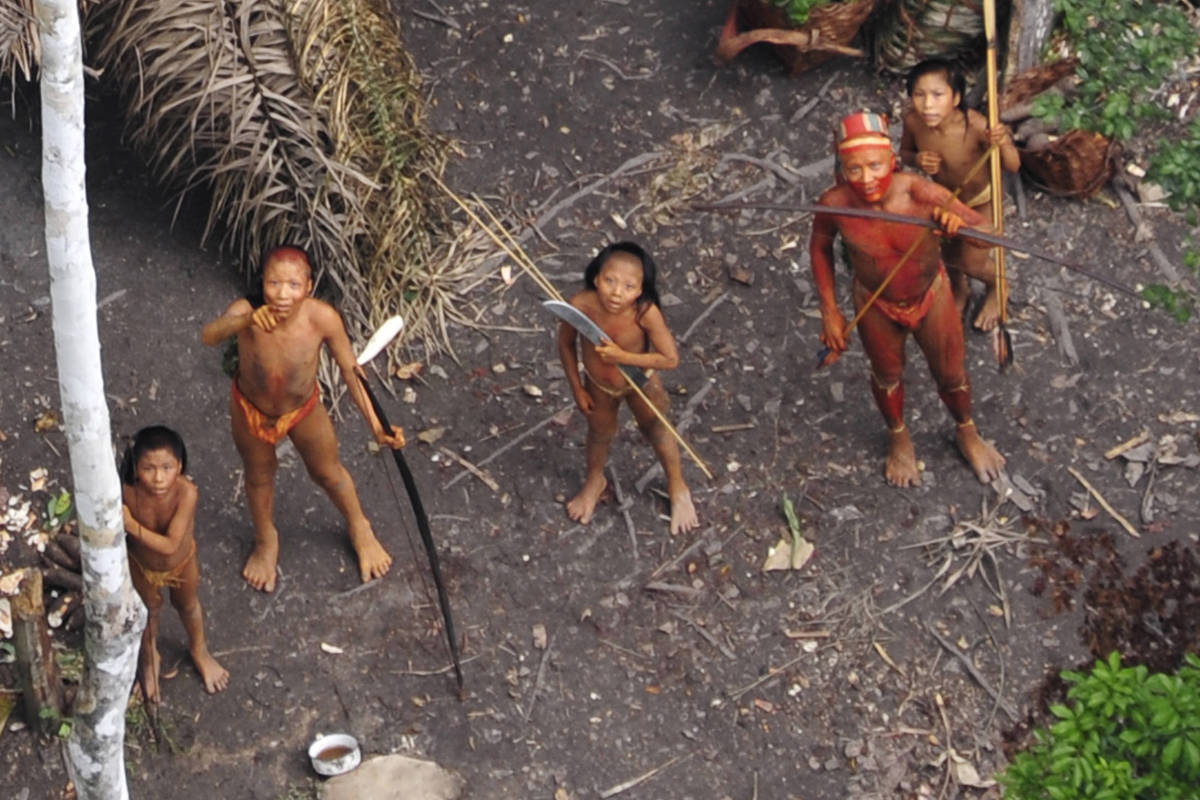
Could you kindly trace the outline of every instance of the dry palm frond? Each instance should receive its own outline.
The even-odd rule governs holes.
[[[40,38],[34,10],[34,0],[0,0],[0,77],[8,76],[14,89],[18,75],[27,81],[31,80],[35,69],[40,63]],[[101,0],[79,0],[80,11],[84,13]]]
[[[219,232],[252,272],[266,250],[286,241],[308,249],[318,273],[335,283],[352,335],[361,336],[384,317],[401,310],[406,318],[406,335],[422,337],[433,349],[447,344],[447,322],[464,321],[454,302],[454,288],[467,272],[461,261],[453,261],[453,245],[439,238],[446,226],[437,211],[436,193],[420,180],[423,172],[441,173],[448,146],[421,127],[418,76],[385,12],[377,12],[369,0],[193,0],[113,0],[103,6],[92,28],[99,42],[98,60],[117,80],[127,101],[131,138],[146,151],[158,177],[185,192],[205,188],[211,197],[204,236]]]

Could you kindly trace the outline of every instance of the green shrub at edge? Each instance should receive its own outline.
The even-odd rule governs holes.
[[[1053,704],[1049,710],[1058,720],[1047,730],[1036,730],[1033,744],[1018,754],[999,778],[1008,800],[1195,800],[1200,794],[1200,659],[1190,653],[1177,674],[1151,673],[1143,666],[1123,666],[1116,651],[1105,660],[1098,660],[1090,673],[1063,671],[1062,676],[1071,687],[1067,694],[1068,704]]]

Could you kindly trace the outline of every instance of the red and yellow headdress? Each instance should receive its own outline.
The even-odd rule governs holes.
[[[839,154],[866,147],[885,147],[890,149],[892,144],[888,131],[888,120],[886,115],[863,111],[847,115],[838,123],[835,134],[836,148]]]

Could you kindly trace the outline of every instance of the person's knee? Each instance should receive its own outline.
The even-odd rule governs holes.
[[[317,485],[328,493],[333,493],[343,490],[350,482],[350,476],[347,470],[339,463],[332,465],[324,465],[312,467],[308,470],[310,477]]]

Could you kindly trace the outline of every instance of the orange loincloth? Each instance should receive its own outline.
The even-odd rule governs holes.
[[[277,417],[272,417],[263,413],[241,394],[236,379],[232,382],[232,396],[242,410],[249,427],[254,436],[264,442],[274,445],[280,441],[314,409],[319,400],[319,388],[315,383],[312,395],[302,406]]]
[[[938,272],[926,291],[920,298],[914,301],[890,301],[880,297],[875,300],[872,306],[894,322],[910,330],[916,330],[929,311],[937,292],[946,276],[944,265],[939,263]],[[856,307],[861,307],[870,297],[873,292],[856,280],[854,284],[854,295]]]
[[[190,554],[182,561],[174,567],[168,570],[152,570],[145,567],[138,561],[132,550],[128,551],[131,570],[136,569],[150,586],[156,589],[167,588],[176,588],[182,585],[183,581],[182,575],[185,569],[197,556],[197,546],[194,538]]]

